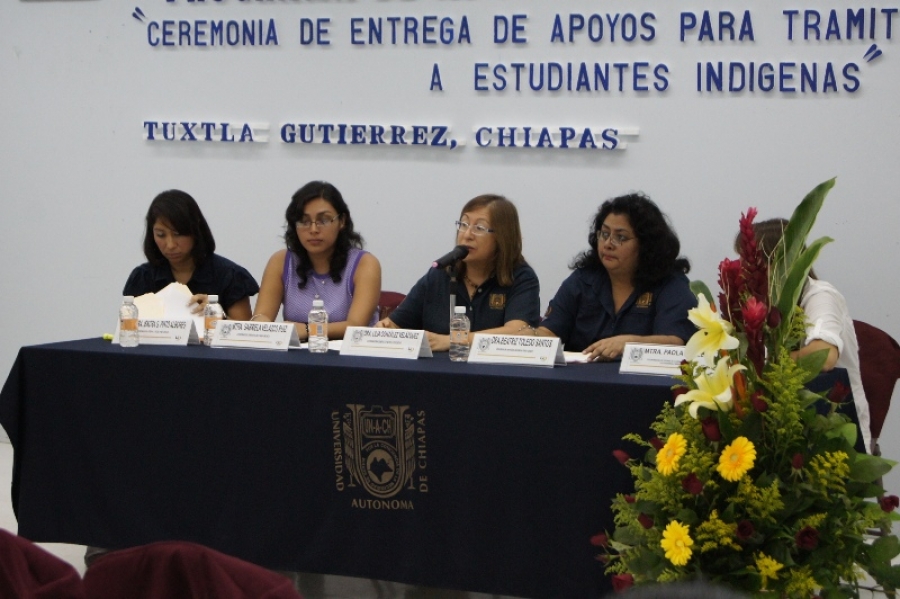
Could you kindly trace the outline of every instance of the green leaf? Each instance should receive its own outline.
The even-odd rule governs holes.
[[[842,438],[848,442],[852,448],[855,444],[857,435],[857,426],[852,423],[845,422],[845,423],[826,432],[826,437],[831,439],[838,438]]]
[[[798,396],[800,403],[800,407],[804,410],[809,407],[817,401],[822,399],[821,395],[804,388],[799,391]]]
[[[890,462],[879,457],[865,454],[858,454],[855,462],[851,464],[850,473],[850,479],[863,482],[873,482],[891,470],[892,465]],[[850,443],[855,443],[855,425],[850,424],[854,429],[854,440]]]
[[[629,527],[618,527],[615,531],[613,537],[616,542],[631,546],[639,545],[642,541],[642,537]]]
[[[895,557],[900,554],[900,541],[894,535],[890,535],[877,538],[866,550],[873,563],[888,563]]]
[[[696,296],[703,294],[710,302],[715,303],[715,297],[712,293],[707,285],[703,281],[699,280],[691,280],[690,283],[690,288],[693,294]]]
[[[798,366],[805,371],[806,375],[802,381],[805,384],[811,381],[820,374],[828,356],[828,350],[822,349],[801,357],[796,361]]]
[[[780,283],[786,276],[785,269],[794,263],[803,250],[808,236],[827,195],[836,182],[833,178],[820,184],[810,191],[795,209],[786,227],[780,244],[774,250],[772,265],[775,281]]]

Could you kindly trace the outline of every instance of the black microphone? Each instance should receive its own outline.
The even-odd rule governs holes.
[[[432,268],[443,268],[452,264],[466,257],[470,250],[466,246],[460,245],[455,247],[452,251],[439,258],[432,263]]]

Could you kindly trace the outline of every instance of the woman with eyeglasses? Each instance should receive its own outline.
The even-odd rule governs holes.
[[[256,321],[273,321],[283,305],[283,321],[295,323],[301,341],[308,340],[308,315],[314,299],[322,299],[329,316],[328,338],[341,339],[347,326],[372,326],[378,320],[376,311],[381,289],[381,269],[379,261],[371,254],[362,249],[363,239],[354,229],[354,225],[348,208],[340,192],[330,183],[314,181],[305,185],[294,194],[285,214],[286,226],[284,237],[287,248],[276,252],[270,259],[264,271],[261,288],[252,319]]]
[[[471,199],[463,208],[456,224],[456,243],[470,250],[464,259],[444,269],[432,268],[414,286],[400,306],[377,325],[391,328],[422,329],[426,331],[432,351],[449,351],[450,293],[455,293],[456,306],[466,306],[472,332],[486,332],[502,334],[516,334],[537,324],[539,317],[539,285],[537,277],[522,255],[522,239],[517,210],[510,200],[498,195],[488,194]]]
[[[608,361],[620,359],[627,342],[683,345],[697,329],[688,319],[688,310],[696,306],[696,299],[690,289],[686,274],[690,268],[688,260],[678,256],[680,245],[676,235],[655,203],[642,194],[631,194],[604,201],[594,219],[588,237],[590,249],[577,256],[572,266],[573,272],[563,283],[553,299],[536,334],[561,337],[567,351],[581,351],[592,361]]]

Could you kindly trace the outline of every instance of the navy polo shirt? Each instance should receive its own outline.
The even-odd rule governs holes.
[[[216,254],[212,254],[196,269],[187,284],[188,289],[194,294],[214,294],[219,296],[219,302],[226,311],[239,300],[259,293],[259,285],[246,269],[227,259]],[[136,267],[129,276],[124,288],[123,295],[139,296],[160,291],[171,283],[176,282],[170,266],[167,261],[155,266],[148,262]]]
[[[472,332],[501,327],[511,320],[521,320],[533,326],[540,320],[539,281],[533,269],[525,263],[514,269],[512,286],[501,286],[493,275],[479,287],[471,300],[462,278],[456,282],[456,306],[466,306]],[[421,329],[440,334],[449,334],[450,309],[449,304],[451,277],[444,269],[432,268],[418,281],[398,308],[390,314],[390,319],[402,329]]]
[[[689,286],[689,279],[682,272],[675,272],[649,290],[635,290],[616,314],[610,280],[605,268],[591,269],[578,268],[562,284],[551,302],[541,326],[545,327],[561,338],[567,351],[582,351],[591,344],[601,339],[624,334],[645,336],[650,335],[675,335],[685,342],[698,330],[688,319],[688,311],[697,306],[697,301]]]

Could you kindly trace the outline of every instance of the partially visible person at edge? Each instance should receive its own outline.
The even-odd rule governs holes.
[[[426,330],[431,351],[449,351],[450,292],[453,269],[456,269],[455,293],[457,306],[465,306],[471,323],[471,333],[517,334],[536,325],[539,319],[540,307],[538,278],[523,256],[521,232],[517,210],[512,202],[502,196],[487,194],[476,197],[465,204],[456,223],[456,244],[465,246],[470,251],[464,259],[444,269],[432,268],[416,283],[400,306],[377,325],[384,327]]]
[[[342,339],[347,326],[373,326],[377,319],[377,309],[381,288],[381,266],[376,257],[363,249],[363,238],[355,230],[348,206],[337,188],[327,182],[312,181],[299,189],[293,196],[285,214],[286,223],[284,238],[287,247],[272,255],[264,271],[261,288],[252,319],[256,321],[273,321],[282,307],[284,322],[294,322],[301,342],[309,339],[308,316],[314,299],[322,299],[329,317],[328,336],[332,339]]]
[[[866,451],[871,451],[870,418],[868,404],[862,384],[860,373],[858,343],[853,323],[843,295],[830,283],[819,280],[814,271],[810,270],[809,276],[800,296],[799,305],[805,313],[808,321],[807,336],[803,347],[792,354],[795,359],[823,349],[828,352],[822,371],[829,371],[836,367],[845,368],[848,374],[858,420]],[[753,223],[754,232],[760,249],[769,259],[782,238],[788,221],[781,217]],[[735,251],[739,245],[740,234],[735,241]]]
[[[207,222],[194,198],[181,190],[167,190],[154,197],[146,215],[146,227],[143,245],[144,253],[148,261],[132,270],[122,294],[136,296],[157,292],[174,282],[185,284],[193,294],[188,303],[193,313],[200,314],[206,306],[209,295],[216,295],[228,318],[235,320],[248,320],[251,314],[250,297],[260,291],[257,282],[245,268],[215,253],[216,244]]]
[[[538,335],[560,337],[567,351],[583,352],[592,361],[608,361],[620,359],[627,342],[683,345],[697,329],[688,319],[688,312],[698,302],[691,291],[686,273],[690,270],[689,260],[678,256],[681,244],[666,217],[648,197],[640,194],[629,194],[606,201],[601,205],[592,223],[588,237],[589,249],[577,256],[570,267],[573,271],[559,288],[537,330]]]

